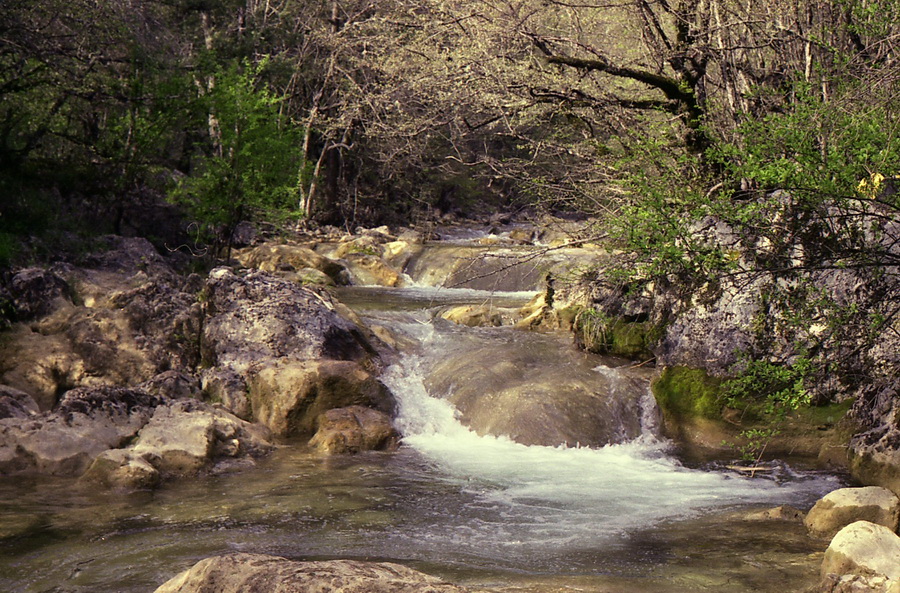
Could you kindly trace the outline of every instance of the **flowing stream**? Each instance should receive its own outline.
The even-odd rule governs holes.
[[[711,468],[686,467],[670,454],[668,444],[657,435],[657,413],[648,390],[650,371],[576,351],[567,335],[524,332],[508,328],[465,328],[433,318],[441,306],[466,303],[518,306],[528,299],[530,292],[496,292],[416,286],[402,289],[353,288],[340,296],[370,323],[391,329],[401,350],[382,377],[400,401],[397,425],[404,436],[400,452],[328,458],[309,453],[301,442],[281,449],[259,465],[172,484],[155,491],[127,494],[98,493],[73,487],[72,480],[33,478],[0,481],[0,525],[18,535],[0,540],[0,592],[147,592],[205,556],[234,551],[269,553],[298,559],[353,558],[401,562],[463,584],[533,591],[784,591],[804,584],[815,572],[817,543],[809,540],[799,525],[745,522],[740,516],[750,509],[787,503],[803,507],[840,484],[831,476],[785,469],[769,479],[751,479]],[[603,409],[598,437],[609,444],[556,446],[524,444],[502,435],[523,407],[518,400],[497,399],[486,409],[478,404],[512,384],[534,411],[529,434],[540,434],[545,421],[559,420],[542,401],[556,390],[588,390],[591,409]]]

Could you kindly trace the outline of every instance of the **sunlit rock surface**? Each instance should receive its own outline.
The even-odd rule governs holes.
[[[173,578],[158,588],[155,593],[201,593],[205,592],[228,593],[285,593],[307,591],[316,591],[338,593],[464,593],[464,589],[400,565],[387,563],[370,563],[346,560],[315,562],[297,562],[278,557],[255,554],[235,554],[205,559],[187,571]]]
[[[399,435],[393,427],[390,416],[377,410],[361,406],[352,406],[344,408],[337,408],[329,410],[319,416],[317,420],[318,430],[308,444],[320,452],[333,454],[356,453],[372,450],[395,450],[399,445]]]
[[[390,392],[379,380],[353,361],[280,359],[255,365],[250,372],[248,382],[250,398],[254,419],[270,428],[276,436],[312,436],[315,430],[318,417],[329,409],[357,405],[375,408],[389,414],[394,410],[394,400]]]
[[[887,488],[873,486],[860,488],[844,488],[833,491],[818,501],[807,514],[805,521],[807,528],[816,535],[833,535],[845,526],[857,521],[867,521],[884,526],[893,531],[897,530],[900,513],[900,499]]]
[[[349,280],[348,272],[342,264],[319,254],[311,249],[302,246],[272,243],[267,243],[237,253],[236,256],[243,266],[269,272],[299,272],[305,269],[313,269],[326,275],[335,284],[347,284]]]
[[[821,571],[823,576],[831,574],[840,575],[851,574],[869,576],[880,576],[893,581],[900,581],[900,536],[886,527],[865,521],[857,521],[841,529],[835,536],[825,553]]]

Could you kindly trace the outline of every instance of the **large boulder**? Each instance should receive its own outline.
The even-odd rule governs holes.
[[[208,315],[203,334],[203,357],[210,366],[227,366],[242,374],[246,372],[251,364],[281,358],[304,360],[324,358],[340,360],[371,361],[377,354],[359,327],[339,315],[327,297],[264,272],[252,272],[242,277],[225,268],[217,268],[210,273],[207,285],[207,307]]]
[[[825,553],[821,570],[822,576],[852,574],[868,576],[874,575],[881,576],[892,581],[900,581],[900,536],[886,527],[865,521],[857,521],[843,528],[835,535]]]
[[[29,394],[4,385],[0,385],[0,419],[11,418],[16,418],[21,419],[30,418],[38,414],[40,410],[36,402]]]
[[[233,554],[205,559],[157,588],[155,593],[276,593],[311,592],[356,593],[464,593],[464,589],[400,565],[387,563],[370,563],[346,560],[311,562],[299,562],[273,556],[254,554]]]
[[[382,258],[368,253],[349,253],[344,258],[353,277],[353,283],[360,285],[395,287],[403,287],[406,283],[406,279],[400,270],[395,268]]]
[[[818,501],[808,513],[805,519],[806,526],[812,533],[822,536],[831,536],[847,525],[859,521],[867,521],[887,527],[892,531],[896,531],[900,517],[900,499],[889,490],[882,487],[871,486],[859,488],[843,488],[831,492]]]
[[[244,421],[226,411],[195,400],[180,400],[169,405],[157,408],[152,418],[140,432],[131,450],[136,455],[144,458],[164,475],[191,475],[219,457],[257,457],[270,451],[269,433],[264,427]]]
[[[151,417],[155,409],[164,402],[163,398],[138,390],[108,387],[80,388],[67,392],[56,409],[27,419],[11,418],[0,420],[0,474],[23,472],[34,472],[68,476],[80,476],[97,456],[108,449],[120,447],[132,440]]]
[[[610,374],[597,370],[598,360],[553,342],[539,343],[529,341],[524,334],[510,344],[477,345],[450,354],[427,373],[426,388],[436,397],[445,397],[459,410],[461,422],[481,435],[505,436],[524,445],[567,446],[599,446],[627,441],[641,435],[641,400],[647,392],[647,380],[636,374]]]
[[[352,406],[345,408],[330,409],[320,416],[317,422],[318,430],[308,444],[320,452],[331,454],[343,454],[377,450],[395,450],[399,444],[399,435],[393,427],[390,417],[386,414],[377,410],[360,406]]]
[[[392,394],[382,383],[358,364],[353,361],[280,359],[256,365],[249,374],[248,382],[251,405],[254,419],[270,428],[276,436],[312,436],[316,429],[318,417],[330,409],[358,405],[373,408],[386,413],[393,412],[395,404]]]
[[[263,427],[243,421],[225,410],[196,400],[188,399],[157,407],[152,417],[138,434],[132,445],[125,448],[107,450],[96,457],[80,479],[84,482],[96,483],[106,487],[131,489],[155,487],[162,479],[195,474],[221,460],[246,459],[252,460],[271,450],[268,431]]]
[[[0,381],[32,396],[43,411],[53,409],[60,394],[75,387],[136,385],[168,370],[188,370],[199,363],[201,309],[197,301],[195,279],[179,277],[146,240],[108,238],[110,250],[85,258],[86,268],[61,263],[53,267],[53,278],[67,278],[73,294],[72,299],[54,298],[55,307],[28,324],[22,323],[13,326],[0,344]]]
[[[54,310],[72,302],[72,290],[66,281],[54,272],[40,268],[26,268],[13,275],[9,283],[9,290],[14,311],[18,319],[25,320],[46,316]]]
[[[296,245],[267,243],[237,253],[236,257],[244,267],[253,268],[266,272],[287,271],[299,271],[309,268],[314,269],[327,275],[335,283],[340,285],[349,283],[349,274],[342,264],[329,259],[308,248]]]

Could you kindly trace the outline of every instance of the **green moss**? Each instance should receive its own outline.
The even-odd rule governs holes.
[[[583,307],[574,305],[556,310],[556,314],[560,324],[562,327],[574,329],[579,314],[583,311]]]
[[[700,417],[710,419],[720,419],[723,405],[720,396],[721,380],[710,376],[704,370],[685,367],[672,367],[664,370],[660,376],[652,385],[652,390],[658,404],[665,413],[680,417]]]
[[[617,321],[610,326],[610,353],[616,355],[632,358],[636,358],[646,355],[648,349],[646,341],[650,323],[626,323]]]
[[[791,417],[800,423],[814,427],[827,427],[836,424],[846,417],[847,413],[853,405],[855,400],[851,398],[842,402],[818,406],[803,407],[794,412]]]
[[[653,356],[651,350],[662,335],[662,328],[652,322],[629,322],[620,317],[613,317],[592,309],[583,309],[575,315],[573,324],[576,340],[580,347],[590,352],[601,354],[608,354],[635,359],[647,359]]]

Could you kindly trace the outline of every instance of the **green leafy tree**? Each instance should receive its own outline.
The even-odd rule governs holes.
[[[265,61],[255,66],[245,62],[224,67],[216,72],[210,90],[198,99],[214,123],[214,135],[209,153],[198,157],[190,174],[180,181],[171,194],[173,200],[184,207],[197,224],[200,232],[213,239],[215,250],[230,249],[233,231],[239,222],[257,217],[297,216],[297,172],[303,167],[299,148],[304,130],[279,112],[281,100],[259,82],[259,73],[265,66]]]

